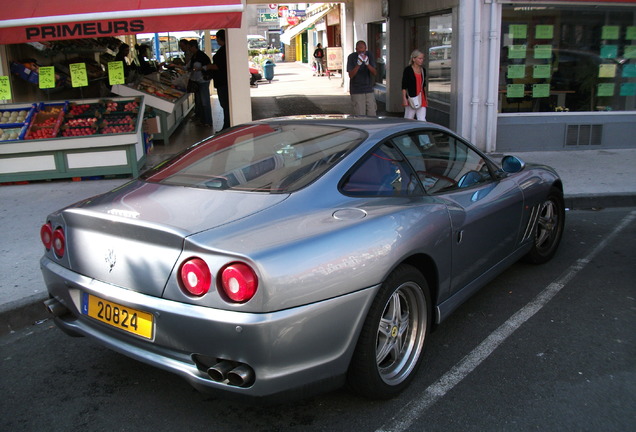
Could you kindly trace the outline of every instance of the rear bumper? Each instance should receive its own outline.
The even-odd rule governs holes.
[[[109,348],[138,360],[180,375],[200,390],[220,390],[248,396],[263,397],[343,376],[347,370],[361,327],[377,288],[373,287],[335,298],[282,311],[259,314],[228,311],[180,303],[134,292],[88,278],[73,272],[44,257],[41,261],[41,269],[50,295],[64,305],[70,312],[55,319],[56,324],[66,332],[91,337]],[[124,306],[151,313],[154,320],[153,340],[149,340],[121,331],[81,313],[81,293],[87,293]],[[197,358],[209,358],[211,363],[221,359],[248,365],[254,372],[254,381],[248,387],[238,387],[225,382],[214,381],[206,371],[207,366],[193,360],[194,353]]]

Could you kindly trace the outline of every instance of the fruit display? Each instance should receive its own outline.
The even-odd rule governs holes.
[[[29,128],[24,139],[42,139],[53,138],[57,136],[60,127],[65,113],[66,104],[40,104],[36,113],[32,118]]]
[[[57,129],[53,127],[31,127],[27,133],[25,137],[26,140],[37,139],[41,139],[54,138],[57,134]]]
[[[0,128],[0,141],[18,140],[23,131],[24,127],[13,127],[9,128]]]
[[[64,126],[71,127],[90,127],[96,124],[97,122],[97,117],[88,117],[84,118],[75,118],[67,119],[64,124]]]
[[[0,124],[24,124],[27,120],[32,110],[22,109],[17,110],[0,110]]]
[[[110,113],[123,111],[124,112],[137,112],[139,108],[139,100],[136,99],[131,101],[105,101],[105,112]]]
[[[176,89],[157,81],[151,80],[147,78],[143,78],[137,86],[138,90],[171,102],[174,102],[180,98],[185,94],[183,91]]]
[[[93,135],[97,133],[97,129],[93,127],[78,127],[76,128],[63,128],[61,131],[60,136],[65,137],[69,137],[88,136]]]
[[[127,124],[129,125],[116,125],[106,126],[101,128],[100,131],[101,134],[105,134],[126,133],[130,133],[135,131],[135,126],[131,124]]]
[[[68,111],[66,115],[67,118],[75,117],[80,116],[93,116],[99,111],[100,105],[98,104],[69,104]]]

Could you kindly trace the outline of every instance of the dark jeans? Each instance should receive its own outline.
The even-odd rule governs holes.
[[[230,121],[229,98],[229,89],[226,85],[222,87],[216,87],[219,102],[223,110],[224,117],[223,120],[223,125],[222,129],[230,128]]]
[[[205,124],[212,126],[212,106],[211,108],[209,81],[205,82],[200,82],[197,90],[195,93],[195,114],[200,121]]]

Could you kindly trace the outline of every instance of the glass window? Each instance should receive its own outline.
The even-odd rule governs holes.
[[[376,68],[377,72],[376,77],[376,82],[382,84],[386,84],[386,68],[387,52],[386,29],[386,22],[369,24],[369,31],[370,37],[368,43],[368,50],[373,53],[376,61]]]
[[[309,124],[256,124],[236,128],[230,133],[224,134],[192,147],[183,153],[143,175],[143,179],[150,182],[199,188],[274,193],[288,193],[302,188],[320,176],[340,160],[342,156],[366,138],[366,133],[360,130]]]
[[[485,159],[465,143],[451,135],[440,131],[423,131],[400,136],[392,139],[392,143],[403,153],[415,171],[425,190],[429,193],[445,192],[461,188],[466,188],[493,180]]]
[[[634,8],[601,6],[597,4],[590,6],[580,4],[575,7],[558,5],[526,6],[503,6],[500,69],[499,112],[623,111],[636,109],[636,12]]]
[[[423,193],[418,180],[400,153],[396,150],[392,144],[384,144],[366,156],[362,162],[347,176],[343,182],[341,189],[344,194],[358,196],[409,196]]]

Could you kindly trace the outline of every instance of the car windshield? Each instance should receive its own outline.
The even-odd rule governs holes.
[[[341,159],[343,155],[360,143],[366,136],[365,132],[355,129],[309,124],[254,124],[237,128],[194,146],[174,158],[142,175],[142,180],[164,184],[211,189],[275,193],[288,193],[302,188],[320,176]]]

